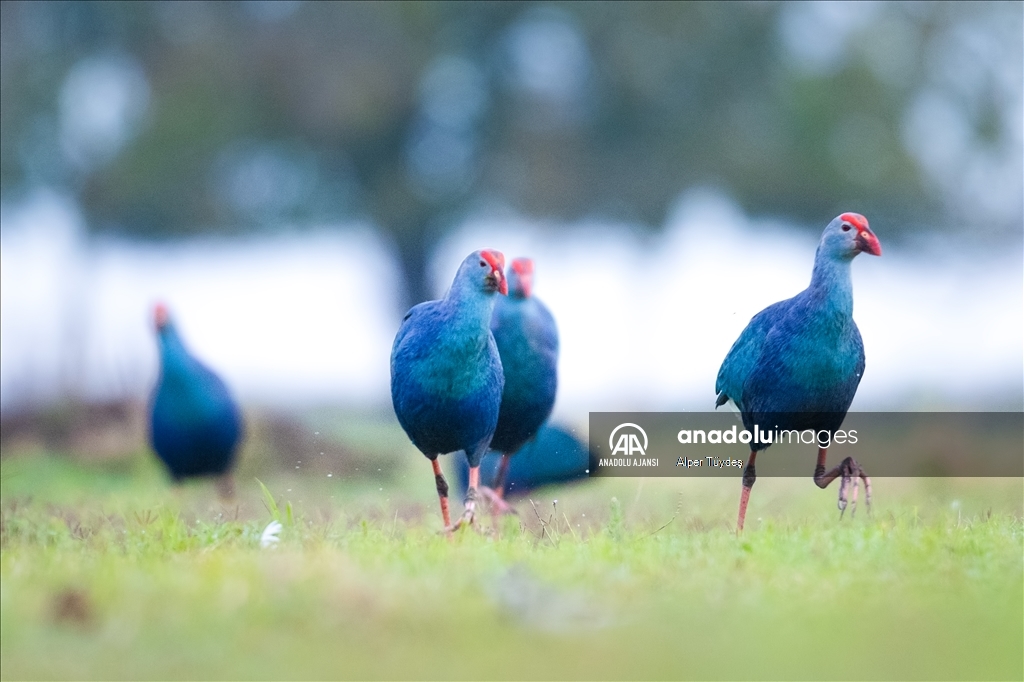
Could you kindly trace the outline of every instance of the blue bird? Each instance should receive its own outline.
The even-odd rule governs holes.
[[[505,378],[498,421],[490,447],[502,455],[498,472],[491,486],[481,489],[498,511],[508,511],[510,507],[503,501],[504,481],[512,455],[521,449],[538,431],[551,414],[557,391],[557,365],[559,345],[557,329],[554,319],[544,304],[532,295],[534,265],[529,258],[518,258],[512,261],[508,277],[509,295],[496,302],[491,322],[491,328],[500,356]]]
[[[731,348],[718,373],[716,408],[730,401],[739,409],[745,428],[752,433],[756,424],[762,433],[767,430],[812,429],[833,431],[841,426],[865,369],[864,345],[854,319],[851,273],[851,261],[861,252],[881,256],[881,245],[862,215],[844,212],[826,226],[817,248],[810,286],[794,297],[769,306],[754,316]],[[826,447],[820,447],[813,481],[823,489],[836,478],[842,476],[838,503],[841,514],[847,506],[847,491],[852,481],[854,503],[856,499],[858,477],[864,481],[868,507],[871,499],[870,480],[855,461],[849,457],[831,471],[825,473]],[[737,527],[742,532],[749,493],[756,479],[755,456],[771,443],[754,442],[744,473]]]
[[[471,253],[462,263],[444,299],[417,304],[407,313],[395,338],[391,356],[391,394],[396,417],[412,442],[432,463],[445,529],[450,530],[473,523],[479,478],[479,464],[490,443],[497,424],[504,378],[500,357],[490,327],[496,293],[507,294],[503,254],[492,249]],[[437,460],[438,455],[463,450],[470,466],[469,483],[463,517],[452,527],[448,506],[448,487]]]
[[[150,415],[150,436],[153,449],[166,466],[173,480],[177,483],[188,477],[218,476],[218,490],[223,497],[230,497],[233,491],[230,473],[235,461],[235,452],[242,433],[242,424],[238,408],[222,380],[190,354],[182,342],[164,304],[157,304],[154,313],[160,356],[160,375],[152,396]]]
[[[496,480],[499,469],[504,459],[503,455],[492,450],[483,458],[480,468],[481,481],[510,498],[523,496],[539,488],[566,483],[587,478],[597,463],[596,456],[588,450],[587,445],[574,436],[571,431],[563,427],[545,424],[537,431],[536,436],[513,455],[507,469],[503,488]],[[464,465],[457,465],[458,479],[461,487],[465,489],[468,471]]]

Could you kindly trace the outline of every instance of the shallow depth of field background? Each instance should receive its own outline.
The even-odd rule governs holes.
[[[4,677],[660,677],[1021,678],[1024,490],[1021,481],[923,479],[876,481],[876,515],[837,524],[834,490],[820,492],[807,480],[758,482],[743,539],[733,536],[737,481],[596,481],[519,502],[520,519],[481,520],[490,533],[444,542],[426,462],[407,441],[390,410],[388,356],[401,316],[414,302],[442,295],[460,259],[481,246],[536,259],[536,294],[550,306],[561,332],[560,387],[553,420],[585,432],[588,411],[711,409],[718,364],[753,313],[806,287],[819,231],[843,210],[866,214],[884,250],[854,262],[855,315],[866,346],[867,366],[855,410],[1024,410],[1024,11],[1020,3],[281,3],[3,3],[0,7],[0,449],[2,459],[1,660]],[[243,404],[249,431],[238,463],[238,502],[222,505],[202,482],[173,492],[145,444],[145,404],[158,370],[150,309],[166,300],[188,347],[222,375]],[[258,535],[272,516],[255,478],[265,481],[286,523],[278,549],[259,550]]]

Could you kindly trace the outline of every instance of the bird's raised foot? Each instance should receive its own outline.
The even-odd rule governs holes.
[[[469,476],[469,484],[464,502],[465,510],[462,516],[456,522],[445,530],[454,531],[466,526],[473,526],[476,516],[475,511],[479,493],[479,467],[470,467]]]
[[[476,512],[472,509],[467,509],[463,513],[459,520],[451,525],[444,528],[444,532],[454,532],[460,528],[471,526],[478,529],[474,522],[476,519]]]
[[[871,502],[871,484],[870,479],[853,457],[846,457],[838,467],[841,480],[837,505],[840,511],[840,519],[842,519],[849,502],[851,506],[851,518],[855,515],[859,491],[859,484],[863,480],[865,491],[865,502],[869,515]]]
[[[510,505],[494,490],[485,486],[481,486],[479,490],[480,494],[488,503],[491,513],[497,516],[508,514],[518,515],[518,511]]]

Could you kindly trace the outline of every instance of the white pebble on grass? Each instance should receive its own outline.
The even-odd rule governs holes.
[[[283,527],[279,521],[275,520],[269,523],[262,532],[260,539],[260,547],[265,549],[275,547],[280,541],[279,535]]]

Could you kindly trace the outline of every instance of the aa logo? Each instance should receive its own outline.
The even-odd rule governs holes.
[[[609,439],[609,446],[611,450],[611,455],[640,456],[645,456],[648,445],[648,438],[646,432],[639,425],[631,423],[622,423],[611,432]],[[615,434],[619,434],[617,440]],[[642,436],[642,445],[640,439]]]

